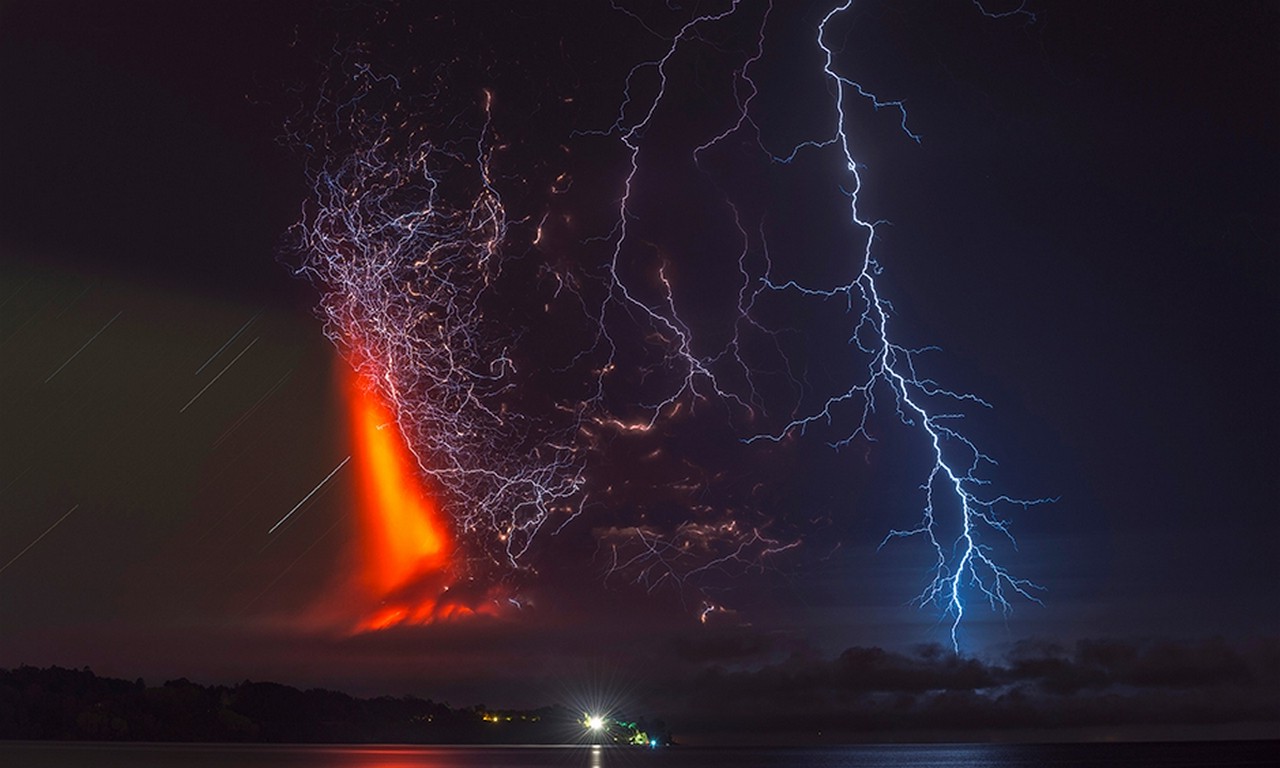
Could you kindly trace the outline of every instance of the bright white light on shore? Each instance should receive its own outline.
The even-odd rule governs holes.
[[[585,726],[590,730],[595,731],[599,731],[603,729],[604,725],[604,720],[601,716],[595,715],[588,715],[584,721]]]

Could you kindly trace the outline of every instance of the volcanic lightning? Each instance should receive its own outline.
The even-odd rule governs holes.
[[[749,437],[745,442],[780,441],[791,434],[802,435],[815,425],[834,426],[852,411],[852,428],[831,445],[842,449],[856,440],[874,441],[871,424],[879,392],[891,398],[899,423],[918,432],[932,460],[921,484],[924,495],[923,515],[915,526],[890,531],[880,546],[895,538],[925,538],[935,556],[932,579],[915,600],[920,604],[938,604],[949,618],[952,644],[958,653],[967,591],[972,589],[994,608],[1008,611],[1012,593],[1036,602],[1040,585],[1013,575],[993,559],[987,538],[994,533],[1014,544],[1008,522],[997,509],[1004,506],[1024,508],[1054,500],[979,494],[978,489],[988,483],[978,472],[996,462],[950,424],[963,415],[938,404],[949,401],[991,407],[975,394],[949,390],[919,373],[919,357],[935,347],[907,347],[891,334],[892,307],[876,281],[883,268],[873,251],[881,222],[863,216],[858,202],[865,189],[847,126],[850,99],[859,99],[875,110],[896,110],[902,133],[919,144],[921,137],[910,129],[903,101],[883,99],[838,69],[836,51],[828,42],[828,27],[854,4],[847,0],[829,10],[817,25],[813,36],[821,56],[821,74],[831,87],[833,121],[826,135],[798,143],[787,153],[769,152],[751,110],[759,89],[749,73],[765,48],[765,29],[772,3],[761,17],[756,47],[736,70],[733,96],[738,113],[726,129],[700,143],[694,151],[694,162],[704,170],[703,154],[733,136],[746,134],[775,165],[790,166],[802,152],[828,153],[845,173],[848,219],[865,234],[865,244],[855,250],[856,274],[848,283],[814,287],[793,279],[779,279],[767,254],[763,224],[759,237],[763,265],[753,275],[747,261],[752,244],[733,199],[726,193],[726,202],[740,237],[738,325],[764,330],[749,314],[762,292],[791,293],[820,301],[840,300],[854,321],[846,336],[854,351],[865,360],[865,376],[777,429]],[[629,209],[641,164],[641,139],[653,121],[669,85],[668,67],[681,46],[704,40],[704,29],[740,11],[736,0],[719,12],[696,17],[679,28],[662,58],[635,67],[630,75],[618,121],[611,130],[629,151],[630,166],[620,204],[611,269],[612,295],[672,339],[669,360],[683,375],[668,396],[650,409],[649,428],[664,408],[682,397],[701,398],[700,381],[722,398],[747,408],[746,401],[723,390],[712,368],[719,361],[732,360],[747,368],[738,354],[741,345],[736,331],[729,345],[710,356],[695,356],[688,324],[678,316],[667,276],[660,272],[664,293],[656,303],[637,300],[618,268],[619,256],[628,242],[630,222],[637,216]],[[626,120],[636,74],[651,68],[656,74],[655,95],[638,109],[639,119]],[[975,2],[982,14],[995,18],[1016,15],[1035,17],[1021,7],[1008,13],[991,13]],[[944,514],[955,515],[954,525],[939,520]]]
[[[439,505],[454,532],[472,545],[453,566],[460,572],[492,566],[518,568],[529,545],[547,520],[561,513],[572,514],[582,481],[580,463],[570,446],[558,446],[540,434],[531,442],[528,420],[509,410],[504,399],[513,389],[514,363],[506,352],[511,338],[484,315],[485,294],[502,265],[507,213],[489,175],[492,149],[489,123],[490,93],[476,114],[449,115],[450,125],[477,122],[471,139],[432,134],[431,120],[406,112],[409,99],[395,76],[378,74],[358,57],[339,61],[334,87],[304,121],[293,141],[316,152],[312,200],[295,230],[296,271],[319,286],[326,333],[390,410],[405,437],[419,473],[437,489]]]
[[[643,14],[614,4],[658,42],[653,56],[625,70],[615,116],[564,138],[557,151],[607,142],[622,159],[613,200],[570,195],[574,177],[562,168],[545,169],[547,200],[530,204],[527,178],[521,213],[511,214],[500,192],[520,171],[494,162],[508,148],[495,121],[493,87],[461,108],[445,67],[412,92],[395,75],[377,72],[359,45],[338,58],[332,83],[292,139],[312,157],[312,199],[295,231],[296,270],[319,286],[327,333],[387,410],[368,417],[406,440],[415,471],[434,493],[408,521],[381,520],[383,540],[403,535],[410,550],[387,558],[401,575],[379,582],[384,590],[411,574],[472,564],[526,569],[535,537],[587,516],[610,573],[626,572],[650,588],[730,566],[755,566],[800,546],[804,534],[756,499],[759,483],[733,501],[709,502],[709,486],[726,477],[690,455],[666,460],[663,440],[716,403],[745,450],[763,450],[819,430],[835,430],[834,449],[874,440],[879,405],[892,402],[896,422],[917,437],[923,456],[921,517],[914,525],[890,530],[881,545],[900,538],[922,538],[932,554],[931,576],[915,601],[940,607],[956,650],[969,596],[1006,611],[1015,594],[1037,602],[1038,585],[1013,575],[994,558],[1000,538],[1014,545],[1004,510],[1051,502],[982,492],[994,460],[955,426],[964,409],[991,407],[975,394],[945,388],[921,371],[928,347],[903,344],[881,282],[882,262],[875,249],[883,222],[863,213],[864,182],[850,120],[854,108],[890,112],[907,141],[920,142],[901,99],[884,99],[845,72],[834,26],[845,24],[854,0],[836,4],[811,28],[813,77],[826,84],[830,100],[800,108],[754,75],[768,55],[774,4],[726,0],[713,11],[681,17],[675,8]],[[789,227],[846,226],[836,257],[848,262],[832,280],[794,272],[793,264],[814,256],[769,243],[779,226],[756,177],[804,177],[816,161],[841,178],[832,187],[843,221],[785,221]],[[508,299],[501,282],[513,251],[544,262],[538,274],[555,282],[548,296],[526,283],[518,288],[566,327],[561,336],[587,340],[565,356],[564,347],[524,348],[535,328],[506,328],[491,310]],[[785,325],[797,305],[842,308],[843,318],[815,331],[842,339],[833,371],[853,370],[854,380],[814,381],[792,365],[798,330]],[[594,459],[614,450],[614,467],[671,461],[679,476],[654,474],[666,499],[649,507],[629,494],[639,483],[591,478]],[[698,242],[691,247],[667,231],[677,205],[653,190],[663,172],[699,195]],[[825,121],[812,139],[782,142],[772,136],[764,104]],[[542,382],[573,382],[577,394],[545,393],[537,413],[521,397],[530,359],[556,372]],[[676,92],[710,106],[694,131]],[[703,288],[725,291],[734,294],[712,321]],[[648,510],[683,506],[683,520],[662,519]],[[975,0],[979,12],[993,18],[1034,15],[1024,9],[992,13]],[[608,165],[586,161],[576,173],[608,174]],[[602,229],[580,230],[578,221],[605,222]],[[377,621],[395,624],[406,617],[393,611]],[[701,270],[705,285],[683,285]]]

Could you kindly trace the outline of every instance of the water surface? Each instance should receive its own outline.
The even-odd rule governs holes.
[[[404,746],[121,744],[61,742],[0,742],[0,764],[9,768],[293,768],[922,768],[1178,768],[1280,765],[1280,742],[1234,742],[1038,745],[895,745],[797,749],[676,748],[652,750],[584,746],[458,747]]]

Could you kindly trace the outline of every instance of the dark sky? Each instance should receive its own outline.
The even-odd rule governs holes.
[[[646,418],[640,405],[680,388],[682,364],[635,309],[603,304],[618,371],[594,408],[578,410],[603,359],[589,316],[609,296],[607,268],[628,159],[615,131],[628,73],[637,63],[657,60],[690,14],[720,12],[722,4],[485,4],[0,2],[0,654],[0,665],[89,665],[101,674],[227,682],[249,678],[509,706],[605,699],[666,718],[684,738],[761,740],[1280,735],[1280,577],[1274,567],[1280,470],[1275,459],[1280,229],[1280,6],[1270,2],[1029,3],[1035,17],[986,18],[972,3],[857,3],[832,26],[836,67],[885,99],[904,99],[918,144],[902,133],[896,109],[846,103],[865,220],[884,219],[875,246],[900,343],[942,348],[921,358],[922,375],[993,404],[965,411],[964,432],[1001,463],[983,470],[997,494],[1059,501],[1008,513],[1018,548],[992,540],[1003,566],[1045,587],[1040,605],[1016,598],[1008,615],[971,600],[956,657],[940,607],[909,604],[929,580],[930,552],[919,539],[878,544],[920,517],[921,435],[899,425],[886,398],[869,424],[878,441],[827,447],[853,430],[848,416],[777,443],[748,443],[848,387],[860,366],[843,305],[765,293],[752,316],[779,336],[743,335],[761,406],[748,413],[701,381],[643,435],[600,425]],[[351,67],[364,62],[399,78],[403,104],[393,106],[384,83],[358,104],[361,115],[390,113],[435,140],[502,145],[491,166],[509,217],[501,270],[479,304],[516,363],[518,388],[492,401],[533,416],[520,456],[576,414],[574,457],[585,465],[583,513],[537,543],[523,572],[457,568],[462,602],[501,593],[527,606],[484,617],[346,636],[312,620],[327,605],[344,601],[356,567],[353,469],[343,469],[276,535],[266,532],[353,450],[335,371],[344,367],[318,316],[319,287],[289,273],[306,256],[286,234],[315,196],[306,173],[339,161],[354,139],[331,106],[352,95]],[[621,279],[654,307],[662,300],[659,266],[703,358],[725,347],[735,328],[740,244],[723,200],[730,195],[752,235],[747,271],[761,269],[765,231],[774,277],[827,286],[849,280],[862,243],[847,217],[840,163],[814,150],[784,168],[766,157],[830,133],[832,107],[813,33],[829,3],[782,3],[770,13],[754,74],[757,135],[736,134],[693,165],[692,149],[732,124],[733,73],[755,50],[764,4],[750,3],[690,41],[671,65],[671,92],[643,137]],[[664,579],[652,560],[610,572],[610,548],[639,527],[695,544]],[[756,539],[738,562],[697,570],[746,540],[696,538],[732,520],[792,549],[775,555]],[[713,367],[728,392],[748,392],[741,370],[719,358]],[[561,172],[573,178],[563,195],[546,192]],[[480,104],[493,93],[488,135]]]

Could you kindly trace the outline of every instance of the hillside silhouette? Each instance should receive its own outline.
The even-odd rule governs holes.
[[[233,686],[206,686],[181,678],[150,687],[140,678],[134,681],[96,676],[90,669],[20,667],[0,672],[0,739],[185,742],[474,744],[548,744],[586,742],[581,713],[554,705],[533,710],[491,710],[482,705],[460,708],[413,696],[361,698],[325,689],[302,690],[277,683],[245,681]],[[660,721],[651,725],[641,720],[629,725],[646,732],[660,743],[669,743],[669,735]]]

